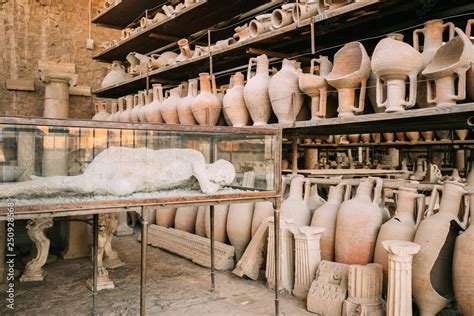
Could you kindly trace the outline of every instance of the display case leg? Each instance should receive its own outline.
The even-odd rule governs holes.
[[[140,297],[140,315],[143,316],[146,314],[146,263],[147,255],[148,233],[148,228],[149,222],[147,209],[142,206],[142,228],[141,234],[142,238],[141,251],[141,262]]]
[[[215,244],[214,246],[215,240],[214,234],[215,230],[214,223],[215,225],[214,216],[214,205],[210,205],[210,237],[211,257],[211,291],[215,293],[215,270],[214,266],[215,258]]]
[[[280,211],[279,207],[275,207],[274,216],[274,248],[275,264],[274,269],[275,267],[275,274],[274,272],[275,278],[274,282],[275,290],[274,288],[275,294],[275,315],[278,316],[279,314],[279,285],[280,269],[279,246],[280,240],[279,242],[280,234],[279,236],[280,222]]]
[[[298,137],[297,139],[296,137],[292,139],[292,174],[295,175],[297,174],[298,168]]]
[[[92,295],[93,299],[92,306],[92,315],[96,316],[97,312],[96,310],[97,288],[98,266],[98,230],[99,218],[99,214],[93,214],[93,228],[92,226],[93,232],[93,268],[92,291]]]

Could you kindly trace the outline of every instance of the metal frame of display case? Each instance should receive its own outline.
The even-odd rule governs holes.
[[[19,205],[15,207],[15,220],[54,217],[60,217],[74,215],[93,215],[93,251],[94,255],[93,266],[93,292],[92,313],[96,314],[97,278],[97,258],[98,218],[99,214],[121,212],[125,208],[140,208],[140,210],[135,210],[139,215],[142,225],[140,281],[140,315],[145,315],[146,301],[146,269],[148,238],[149,210],[145,209],[146,206],[172,207],[189,206],[210,205],[211,231],[210,241],[211,245],[211,290],[215,291],[214,246],[214,204],[229,204],[268,201],[274,204],[275,236],[275,313],[279,314],[278,278],[279,274],[278,263],[279,224],[281,199],[280,193],[281,179],[281,144],[282,138],[281,129],[264,127],[260,128],[242,128],[211,126],[197,126],[110,122],[99,121],[50,119],[18,117],[0,117],[0,124],[7,125],[72,127],[76,128],[81,127],[86,128],[143,130],[194,133],[211,133],[215,134],[228,133],[233,133],[253,135],[273,135],[276,140],[273,150],[275,159],[274,166],[273,190],[257,192],[254,188],[249,192],[230,194],[222,194],[158,198],[124,199],[103,200],[54,204],[29,205],[25,206]],[[7,219],[8,214],[7,207],[1,206],[0,211],[0,221]],[[211,157],[213,157],[215,150],[215,145],[211,147]]]

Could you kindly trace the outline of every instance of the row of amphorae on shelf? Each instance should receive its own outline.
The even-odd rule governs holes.
[[[399,34],[391,34],[379,42],[370,58],[361,42],[352,42],[345,45],[334,55],[334,66],[325,55],[313,60],[310,73],[303,73],[295,60],[284,59],[281,70],[271,77],[267,55],[262,55],[250,59],[246,83],[244,76],[239,72],[232,76],[229,87],[224,96],[218,96],[214,78],[207,73],[200,74],[200,92],[197,91],[197,81],[192,79],[167,92],[168,96],[163,99],[158,85],[154,86],[153,99],[148,91],[142,92],[137,102],[133,102],[133,96],[127,96],[126,108],[118,106],[119,118],[127,119],[127,113],[143,112],[141,121],[172,124],[187,124],[216,125],[222,111],[230,126],[247,126],[253,121],[253,125],[260,126],[267,124],[274,112],[280,123],[293,123],[303,108],[306,93],[311,99],[311,117],[315,120],[335,116],[337,111],[339,117],[351,117],[364,111],[366,92],[368,94],[375,112],[400,112],[417,105],[422,108],[433,106],[449,106],[466,99],[474,99],[474,72],[472,66],[474,59],[474,49],[469,36],[450,22],[444,24],[441,20],[427,21],[424,28],[414,32],[414,47],[402,41],[403,37]],[[449,41],[443,45],[443,30],[449,30]],[[424,46],[420,54],[419,35],[424,35]],[[335,105],[331,97],[337,93],[333,89],[337,90],[339,106]],[[470,27],[474,20],[470,20],[466,31],[470,35]],[[313,74],[319,62],[319,75]],[[137,115],[130,115],[130,120],[137,121]],[[252,72],[253,63],[257,64],[256,73]],[[101,119],[107,115],[101,108]],[[112,106],[112,112],[117,112],[116,106]]]

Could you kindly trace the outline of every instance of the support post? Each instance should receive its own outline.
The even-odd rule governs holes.
[[[293,175],[297,174],[298,166],[298,138],[296,137],[292,139],[292,173]]]
[[[279,281],[280,277],[279,246],[279,240],[280,218],[280,211],[281,201],[278,199],[275,204],[274,211],[274,247],[275,267],[274,265],[275,273],[274,272],[275,278],[274,282],[275,286],[274,292],[275,296],[275,315],[278,316],[279,314]],[[270,251],[270,249],[267,250]]]
[[[210,236],[211,256],[211,291],[215,293],[215,242],[215,238],[214,234],[215,230],[214,209],[214,205],[210,205]]]
[[[148,226],[149,222],[148,215],[148,210],[142,206],[141,208],[142,226],[141,237],[142,235],[141,254],[141,265],[140,288],[140,315],[143,316],[146,314],[146,270],[148,235]]]
[[[93,287],[92,286],[93,294],[92,293],[93,298],[92,315],[97,315],[96,308],[97,287],[98,265],[98,230],[99,214],[93,214],[93,228],[92,226],[93,232],[93,277],[92,281]]]

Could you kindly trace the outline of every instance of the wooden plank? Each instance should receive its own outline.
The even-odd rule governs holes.
[[[6,79],[6,88],[7,90],[20,91],[35,91],[35,89],[34,80],[18,79]]]
[[[399,175],[407,173],[411,173],[410,171],[396,170],[390,170],[368,169],[298,169],[296,173],[301,174],[316,176],[337,176],[341,175],[346,176],[370,176],[391,175]],[[286,169],[281,172],[286,173],[292,173],[293,171],[289,169]]]

